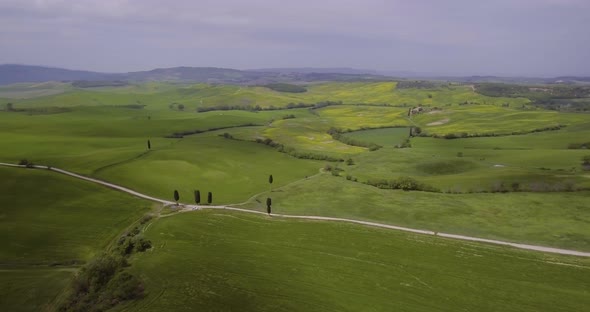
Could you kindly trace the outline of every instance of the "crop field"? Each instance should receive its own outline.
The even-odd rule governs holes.
[[[155,150],[134,161],[103,169],[97,173],[97,177],[131,186],[139,191],[172,200],[173,190],[178,189],[182,203],[194,203],[193,191],[213,192],[213,204],[227,204],[245,202],[251,195],[269,190],[268,176],[274,174],[273,186],[278,187],[318,173],[321,164],[316,161],[300,160],[278,152],[271,148],[255,143],[224,139],[216,132],[191,136],[172,145]]]
[[[201,204],[206,204],[207,192],[213,192],[213,205],[228,205],[265,212],[267,198],[272,198],[272,213],[342,217],[463,235],[590,252],[590,174],[582,160],[590,155],[590,115],[541,109],[525,98],[488,97],[475,92],[472,86],[438,82],[431,88],[413,88],[393,82],[332,82],[307,84],[301,93],[280,92],[261,86],[148,82],[118,86],[78,88],[68,83],[20,84],[0,87],[0,161],[14,164],[25,161],[52,166],[120,185],[144,194],[171,201],[177,189],[181,204],[194,204],[194,190],[201,191]],[[149,212],[158,216],[143,227],[142,234],[152,242],[152,249],[129,257],[129,270],[141,279],[147,293],[144,299],[115,306],[118,311],[163,311],[201,308],[211,310],[393,310],[416,311],[498,310],[507,311],[577,311],[588,305],[590,263],[584,258],[564,257],[344,224],[293,220],[217,210],[182,211],[182,205],[164,207],[50,171],[0,167],[0,265],[0,311],[50,310],[63,297],[73,275],[113,246],[121,234]],[[418,105],[423,111],[407,114]]]
[[[267,208],[260,203],[265,197],[273,197],[273,212],[298,215],[315,215],[377,221],[423,229],[497,239],[524,242],[559,247],[565,247],[590,251],[590,216],[587,210],[590,192],[562,193],[515,193],[447,194],[424,192],[412,192],[397,190],[384,190],[327,174],[323,174],[258,196],[258,202],[253,200],[245,206],[262,212]]]
[[[441,106],[466,102],[493,105],[508,103],[514,107],[519,107],[531,102],[524,98],[489,97],[474,92],[469,86],[447,86],[431,89],[396,89],[396,82],[364,83],[351,83],[329,82],[320,84],[314,84],[307,86],[308,91],[304,93],[291,93],[274,91],[267,88],[256,86],[211,85],[203,84],[188,85],[164,83],[153,83],[115,87],[91,88],[72,88],[56,84],[54,94],[48,94],[47,87],[43,89],[47,96],[41,97],[19,96],[18,92],[28,88],[35,88],[34,84],[0,89],[0,98],[13,98],[12,102],[19,107],[25,108],[38,107],[54,107],[99,106],[139,104],[164,109],[175,102],[185,105],[187,111],[193,111],[198,107],[236,106],[243,107],[258,105],[263,108],[276,107],[284,107],[290,103],[305,103],[312,104],[324,101],[333,101],[348,104],[381,104],[413,106],[423,105],[430,106]]]
[[[47,171],[39,170],[0,167],[0,238],[0,311],[25,311],[36,310],[52,301],[62,290],[68,282],[78,266],[90,260],[103,250],[126,228],[151,209],[151,204],[105,188]]]
[[[403,128],[388,128],[365,130],[356,131],[346,134],[346,136],[356,140],[364,141],[373,143],[384,146],[393,146],[401,143],[408,138],[409,128],[401,127]]]
[[[588,121],[586,116],[583,114],[562,113],[551,111],[540,110],[528,111],[488,105],[469,105],[465,106],[459,106],[417,115],[413,117],[413,121],[422,127],[427,133],[442,135],[453,133],[457,134],[461,133],[474,134],[509,134],[521,132],[525,133],[530,131],[563,125],[573,125]]]
[[[187,311],[197,309],[224,311],[245,310],[268,311],[325,311],[330,310],[349,311],[372,310],[435,311],[475,310],[482,311],[580,311],[590,304],[590,298],[587,294],[590,263],[585,259],[552,256],[498,247],[336,223],[293,221],[278,218],[219,211],[199,211],[156,220],[144,234],[154,242],[154,251],[136,256],[132,268],[144,278],[149,296],[135,304],[121,307],[126,311]]]

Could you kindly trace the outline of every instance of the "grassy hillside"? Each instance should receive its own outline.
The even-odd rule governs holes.
[[[351,138],[351,139],[369,142],[381,145],[382,146],[394,146],[402,143],[408,138],[409,128],[404,127],[400,128],[389,128],[366,130],[357,131],[351,132],[346,134],[346,136]]]
[[[396,89],[396,82],[330,82],[305,86],[308,92],[298,93],[275,91],[265,87],[203,84],[194,84],[190,85],[150,82],[152,83],[120,87],[89,89],[76,88],[63,93],[42,97],[14,101],[16,106],[20,108],[62,106],[68,107],[77,106],[118,105],[143,104],[151,108],[165,108],[174,103],[182,103],[190,112],[199,107],[217,107],[224,106],[253,107],[258,106],[262,108],[277,107],[285,107],[290,103],[307,103],[311,104],[326,101],[341,102],[345,104],[384,104],[408,107],[421,105],[430,106],[441,106],[464,103],[473,103],[493,105],[508,103],[513,107],[520,107],[531,102],[524,98],[490,97],[475,93],[469,86],[446,85],[432,89]],[[14,93],[4,93],[0,88],[0,98],[14,97]],[[62,90],[61,86],[55,87]],[[9,86],[6,92],[11,90]]]
[[[79,88],[66,83],[0,87],[0,161],[14,163],[26,159],[105,180],[171,201],[174,189],[180,192],[180,202],[193,203],[193,189],[213,193],[213,204],[235,204],[263,211],[267,196],[273,199],[273,212],[345,217],[474,236],[590,251],[589,176],[581,161],[589,154],[590,122],[587,115],[555,112],[532,107],[526,98],[486,97],[469,86],[439,84],[353,83],[324,83],[301,86],[307,92],[296,93],[259,86],[153,83]],[[121,306],[118,310],[176,310],[200,308],[210,310],[388,310],[425,311],[490,310],[577,311],[588,305],[588,262],[584,259],[553,256],[341,224],[293,221],[218,211],[198,211],[163,217],[146,226],[145,234],[154,244],[150,252],[132,257],[132,270],[145,281],[148,296],[136,305]],[[153,206],[107,189],[47,171],[0,168],[0,310],[38,310],[57,297],[76,269],[106,249],[119,234]],[[430,192],[400,191],[398,180]],[[407,115],[410,109],[420,104],[423,112]],[[267,178],[273,174],[272,193]]]
[[[590,219],[587,209],[590,192],[572,193],[556,193],[542,194],[538,193],[458,194],[448,194],[391,190],[383,190],[327,174],[323,174],[306,180],[297,182],[269,193],[262,194],[245,206],[262,211],[266,208],[263,204],[266,197],[272,197],[273,212],[279,213],[303,215],[316,215],[368,220],[444,232],[513,241],[584,250],[590,250],[590,231],[587,225]]]
[[[143,192],[172,200],[173,191],[178,189],[182,203],[194,203],[193,191],[197,189],[203,192],[213,192],[214,203],[219,204],[239,203],[245,201],[252,195],[269,190],[268,176],[272,174],[275,180],[272,184],[276,187],[316,174],[321,166],[320,162],[297,159],[260,144],[225,139],[219,136],[220,131],[188,137],[171,145],[161,147],[134,161],[106,168],[95,173],[98,177],[117,182]]]
[[[446,311],[470,310],[487,311],[581,311],[590,303],[587,293],[590,263],[585,259],[552,256],[497,247],[337,223],[295,221],[221,211],[199,211],[156,220],[144,234],[155,243],[153,251],[135,257],[132,268],[146,281],[148,296],[135,304],[120,308],[126,311],[187,311],[197,309],[224,311],[357,311],[361,310]]]
[[[38,310],[53,300],[63,289],[78,266],[96,256],[126,228],[150,209],[151,204],[103,187],[84,182],[52,172],[39,170],[0,167],[0,231],[0,311],[29,311]]]

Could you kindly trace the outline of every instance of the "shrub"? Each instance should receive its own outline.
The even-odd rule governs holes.
[[[415,190],[433,192],[439,192],[439,190],[435,188],[419,182],[413,178],[405,176],[393,180],[379,179],[370,179],[365,183],[373,186],[384,189],[400,189],[408,191],[411,190]]]
[[[513,191],[516,192],[520,190],[520,183],[516,182],[513,182],[511,185]]]
[[[102,255],[85,266],[79,272],[74,278],[70,287],[70,292],[69,296],[58,308],[59,311],[103,311],[112,307],[122,301],[140,298],[144,296],[144,290],[143,286],[138,278],[123,270],[128,264],[125,258],[107,255]]]
[[[143,252],[152,247],[151,241],[146,239],[142,237],[138,237],[140,238],[136,238],[135,247],[135,249],[139,252]]]
[[[140,225],[141,223],[142,225],[148,222],[154,218],[154,215],[150,214],[147,214],[143,216],[140,221]]]
[[[144,297],[144,288],[141,282],[138,278],[127,272],[123,271],[116,274],[110,281],[107,286],[106,292],[107,293],[100,297],[104,299],[109,297],[117,301],[122,301],[140,298]]]

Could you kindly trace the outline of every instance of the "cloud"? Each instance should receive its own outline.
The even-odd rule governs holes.
[[[425,0],[311,0],[289,1],[259,0],[174,1],[142,0],[1,0],[0,5],[0,62],[17,62],[109,70],[145,69],[173,65],[233,66],[241,68],[299,66],[354,66],[370,68],[407,69],[426,71],[433,69],[450,73],[477,73],[502,72],[514,74],[589,73],[590,67],[584,56],[590,54],[590,39],[586,32],[590,25],[584,9],[590,8],[590,0],[506,0],[484,1],[458,0],[447,1]],[[548,58],[560,55],[565,61],[556,62]]]

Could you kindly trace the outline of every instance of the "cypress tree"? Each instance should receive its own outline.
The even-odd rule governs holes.
[[[200,192],[199,190],[195,190],[194,192],[195,202],[196,204],[200,204],[201,199],[200,196]]]
[[[272,173],[269,177],[269,181],[268,179],[270,186],[270,190],[272,193],[272,188],[273,178]]]
[[[267,198],[266,201],[267,208],[267,212],[270,216],[271,212],[271,206],[272,202],[271,198]]]
[[[174,201],[175,199],[177,206],[178,204],[179,198],[179,194],[177,190],[174,190]]]

